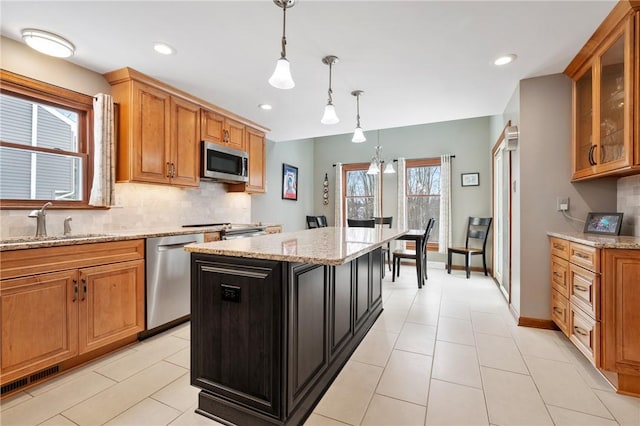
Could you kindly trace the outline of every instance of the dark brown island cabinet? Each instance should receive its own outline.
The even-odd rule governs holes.
[[[376,244],[369,251],[338,265],[240,257],[192,252],[191,384],[201,389],[196,412],[225,424],[248,425],[298,425],[304,422],[382,311],[382,255],[380,245]],[[277,238],[287,234],[277,234],[250,239]]]

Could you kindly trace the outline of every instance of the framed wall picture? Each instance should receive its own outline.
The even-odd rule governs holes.
[[[623,217],[623,213],[611,212],[612,213],[600,212],[589,212],[585,222],[584,233],[612,235],[619,235]]]
[[[298,168],[289,164],[283,163],[282,191],[282,199],[297,200],[298,196],[297,192],[298,180]]]
[[[479,173],[475,172],[477,173],[462,173],[461,176],[461,184],[463,187],[468,186],[479,186]]]

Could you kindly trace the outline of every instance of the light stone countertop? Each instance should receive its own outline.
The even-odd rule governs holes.
[[[548,231],[547,236],[555,237],[594,247],[599,248],[628,249],[640,249],[640,237],[628,236],[614,236],[595,234],[588,234],[580,232],[554,232]]]
[[[240,239],[202,243],[194,243],[185,246],[185,250],[196,253],[222,255],[226,256],[329,265],[341,265],[373,250],[406,233],[406,230],[385,227],[371,228],[355,228],[327,227],[291,232],[279,233]]]
[[[223,226],[201,227],[194,227],[168,226],[142,229],[96,233],[79,234],[68,236],[50,236],[41,238],[29,237],[21,237],[9,238],[0,241],[0,252],[5,251],[49,247],[79,244],[83,244],[125,240],[180,235],[197,234],[211,232],[217,232],[223,229]],[[271,224],[265,225],[262,226],[275,226]]]

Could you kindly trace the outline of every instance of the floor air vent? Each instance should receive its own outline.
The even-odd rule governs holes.
[[[34,383],[47,377],[54,374],[58,373],[60,369],[59,365],[57,365],[41,371],[40,371],[29,376],[15,381],[2,386],[0,394],[5,395],[3,394],[8,393],[23,387],[29,384]]]

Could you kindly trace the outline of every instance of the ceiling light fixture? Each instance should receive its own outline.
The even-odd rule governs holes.
[[[278,60],[274,71],[272,75],[268,80],[271,86],[280,89],[289,89],[294,88],[295,84],[292,78],[290,70],[290,64],[286,57],[286,10],[294,6],[296,0],[273,0],[277,6],[283,9],[283,33],[281,41],[281,56]]]
[[[360,124],[359,105],[359,97],[365,92],[362,90],[355,90],[350,94],[356,97],[357,107],[357,123],[352,139],[352,143],[361,143],[366,141],[366,138],[364,134]]]
[[[330,55],[323,58],[322,61],[325,64],[329,66],[329,78],[328,101],[325,107],[323,116],[321,120],[321,124],[335,124],[339,122],[339,119],[335,111],[335,108],[332,102],[332,66],[338,62],[338,57]]]
[[[272,108],[273,107],[269,104],[259,104],[258,107],[263,110],[271,110]]]
[[[371,162],[366,174],[373,175],[380,173],[381,169],[385,162],[381,156],[381,152],[382,148],[379,144],[375,148],[375,154],[372,158]],[[391,162],[390,162],[385,165],[383,173],[386,174],[392,174],[396,172]]]
[[[507,54],[509,55],[505,55],[498,58],[494,61],[494,65],[499,66],[505,65],[510,63],[514,61],[517,59],[517,55],[513,54]]]
[[[45,31],[34,29],[25,29],[21,31],[22,38],[27,45],[35,50],[48,55],[61,58],[71,57],[74,54],[75,48],[72,43],[58,35]]]
[[[153,47],[156,52],[163,55],[171,55],[175,53],[176,52],[174,48],[169,45],[165,43],[160,42],[156,42]]]

